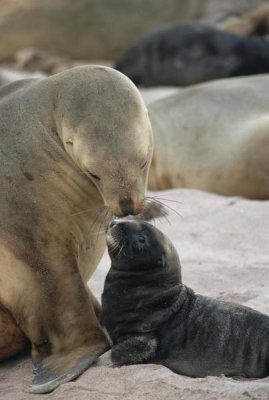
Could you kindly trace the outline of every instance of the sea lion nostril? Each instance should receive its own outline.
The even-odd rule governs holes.
[[[117,225],[117,220],[114,220],[110,221],[110,222],[108,226],[109,229],[110,227],[110,229]]]
[[[132,199],[128,198],[129,199],[124,199],[119,201],[119,204],[122,211],[124,215],[125,216],[129,215],[133,215],[134,213],[134,204]]]

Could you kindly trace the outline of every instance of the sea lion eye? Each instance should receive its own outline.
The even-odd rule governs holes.
[[[88,170],[89,175],[94,179],[99,181],[102,179],[100,177],[94,174],[89,171]]]
[[[141,234],[137,234],[134,238],[133,243],[132,241],[132,246],[134,250],[142,251],[145,246],[147,242],[147,240],[145,236]]]
[[[144,236],[142,235],[138,235],[138,242],[142,244],[144,244],[146,240]]]

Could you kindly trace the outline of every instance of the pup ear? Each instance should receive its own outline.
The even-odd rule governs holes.
[[[167,266],[166,265],[166,259],[164,253],[159,259],[157,262],[158,266],[163,267]]]

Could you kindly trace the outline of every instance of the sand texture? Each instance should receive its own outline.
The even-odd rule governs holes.
[[[173,241],[179,253],[182,265],[183,281],[197,292],[225,300],[237,302],[269,314],[269,252],[269,201],[252,201],[239,198],[224,197],[192,190],[182,189],[150,193],[162,200],[176,211],[170,210],[167,219],[156,221],[156,226],[162,229]],[[195,379],[178,375],[164,367],[156,365],[140,365],[118,368],[112,367],[108,352],[98,362],[75,381],[63,385],[50,394],[42,395],[42,399],[84,400],[152,400],[214,400],[269,399],[269,378],[254,380],[239,380],[223,377],[211,377]],[[22,357],[2,364],[0,368],[0,400],[16,400],[35,399],[38,395],[27,394],[26,389],[32,378],[32,365],[29,357]],[[89,285],[98,297],[100,297],[106,272],[109,265],[109,260],[106,254]]]

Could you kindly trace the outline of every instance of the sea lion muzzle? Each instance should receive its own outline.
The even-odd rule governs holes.
[[[129,224],[135,224],[129,221],[116,220],[112,220],[109,224],[107,230],[107,239],[108,247],[110,244],[111,237],[115,246],[119,247],[120,243],[123,249],[126,245],[131,246],[133,251],[141,252],[144,248],[148,246],[149,242],[147,236],[142,232],[138,232]]]

